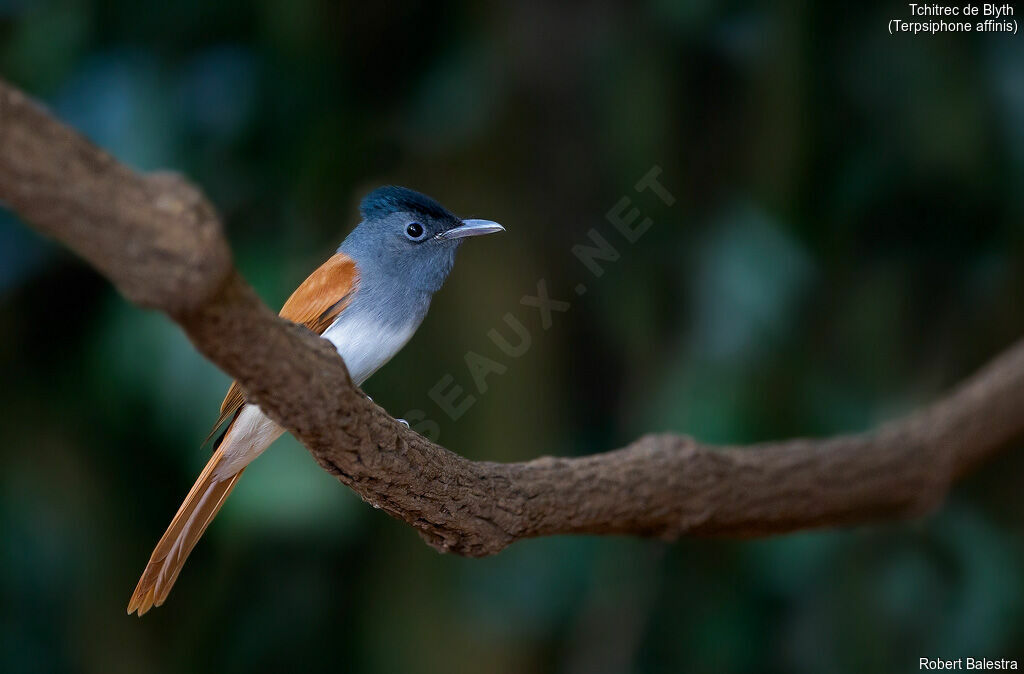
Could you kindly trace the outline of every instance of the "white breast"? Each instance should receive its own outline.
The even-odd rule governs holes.
[[[355,385],[359,386],[403,348],[411,338],[419,324],[413,322],[401,329],[396,329],[392,326],[383,326],[374,321],[364,313],[343,312],[336,322],[325,331],[322,336],[332,342],[344,360]]]

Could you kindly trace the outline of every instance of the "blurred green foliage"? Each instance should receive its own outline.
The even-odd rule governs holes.
[[[437,425],[442,443],[475,459],[511,460],[608,450],[648,430],[673,430],[724,443],[861,430],[932,399],[1024,333],[1024,42],[1009,35],[889,36],[884,23],[906,8],[892,3],[621,2],[460,4],[299,1],[0,0],[0,72],[118,157],[142,169],[174,168],[200,184],[223,214],[242,272],[276,306],[354,225],[359,196],[381,183],[405,184],[436,196],[457,212],[501,220],[509,234],[469,245],[415,340],[365,388],[396,416],[415,409]],[[954,490],[942,512],[924,520],[750,542],[562,538],[522,542],[490,560],[437,556],[407,527],[366,506],[324,473],[290,437],[253,466],[189,562],[168,604],[139,621],[122,613],[149,552],[207,457],[198,445],[228,383],[165,318],[130,307],[86,266],[0,213],[0,599],[0,670],[7,672],[361,671],[370,672],[914,672],[920,657],[1024,658],[1022,452],[1007,452]],[[501,358],[486,335],[509,311],[529,326],[534,342],[455,423],[426,394],[445,373],[472,393],[465,352]],[[569,252],[593,228],[615,237],[604,215],[624,196],[656,223],[595,280]],[[520,300],[544,278],[554,297],[573,301],[548,330]],[[655,164],[677,201],[670,207],[632,185]]]

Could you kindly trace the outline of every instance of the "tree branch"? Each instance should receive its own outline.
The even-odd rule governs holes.
[[[241,384],[251,399],[306,446],[320,465],[369,502],[415,527],[432,547],[471,556],[494,554],[520,538],[571,533],[644,535],[673,539],[681,535],[752,536],[921,514],[940,504],[950,484],[973,466],[1024,434],[1024,341],[1017,344],[945,398],[924,409],[867,433],[820,440],[799,439],[742,447],[709,447],[679,435],[649,435],[617,451],[578,458],[543,458],[515,464],[470,461],[401,426],[354,388],[343,362],[329,343],[270,312],[235,270],[217,216],[205,197],[181,178],[170,174],[141,175],[127,168],[65,126],[15,88],[0,80],[0,197],[26,221],[82,256],[134,303],[163,311],[181,326],[198,350]]]

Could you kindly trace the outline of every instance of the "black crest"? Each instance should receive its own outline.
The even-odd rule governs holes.
[[[380,218],[396,212],[410,212],[441,219],[458,219],[435,200],[421,193],[402,187],[389,185],[381,187],[368,194],[362,201],[360,205],[360,212],[365,220]]]

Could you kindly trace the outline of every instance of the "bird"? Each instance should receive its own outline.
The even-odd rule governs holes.
[[[459,246],[467,238],[505,231],[501,225],[490,220],[461,219],[430,197],[407,188],[389,185],[372,190],[359,205],[362,218],[333,254],[300,285],[282,306],[281,317],[302,325],[331,342],[345,362],[354,384],[358,387],[405,346],[424,319],[434,294],[441,288],[452,269]],[[244,391],[233,381],[221,405],[220,413],[205,444],[223,427],[211,457],[156,546],[128,604],[127,613],[141,615],[164,603],[186,560],[248,466],[285,432],[253,403],[247,402]]]

